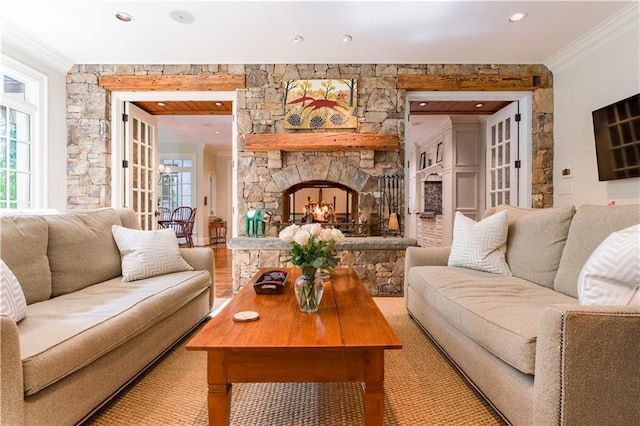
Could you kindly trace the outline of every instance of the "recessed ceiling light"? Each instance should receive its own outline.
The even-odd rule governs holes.
[[[133,17],[129,14],[125,12],[119,12],[114,16],[119,20],[125,22],[129,22],[133,20]]]
[[[522,20],[527,17],[527,13],[525,12],[517,12],[519,13],[515,13],[509,17],[509,21],[512,22],[517,22]]]
[[[295,35],[297,36],[293,36],[291,40],[295,43],[300,43],[304,41],[304,38],[300,35]]]
[[[479,103],[475,104],[476,109],[477,108],[480,108],[484,106],[484,103]]]
[[[224,103],[217,101],[219,102],[215,102],[215,105],[218,106],[222,106],[223,104]]]
[[[347,34],[341,37],[341,41],[344,43],[347,43],[352,41],[352,36]]]
[[[421,102],[420,101],[419,106],[421,106],[423,107],[427,105],[427,102]]]
[[[206,123],[202,123],[202,126],[207,127],[213,127],[213,123],[209,123],[205,122]]]
[[[165,103],[163,102],[157,102],[157,105],[161,107],[165,106]]]
[[[183,10],[175,10],[170,13],[170,17],[175,21],[179,23],[185,24],[189,24],[194,23],[195,19],[194,15],[187,11]]]
[[[215,131],[215,134],[218,135],[222,132],[219,131]]]

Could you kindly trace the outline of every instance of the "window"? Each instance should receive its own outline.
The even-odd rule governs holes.
[[[45,77],[9,58],[3,57],[3,62],[0,69],[2,77],[2,88],[0,100],[0,208],[9,209],[25,209],[37,207],[45,207],[46,192],[45,188],[46,178],[46,155],[42,127],[41,107],[44,97]]]
[[[168,173],[160,173],[158,189],[158,196],[159,200],[158,207],[165,207],[172,211],[176,208],[182,206],[192,207],[192,199],[193,165],[194,161],[191,159],[165,159],[160,162],[164,167],[170,170]]]

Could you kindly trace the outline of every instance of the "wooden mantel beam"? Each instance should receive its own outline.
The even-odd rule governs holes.
[[[544,75],[486,75],[398,75],[397,82],[397,88],[415,91],[532,91],[538,89],[550,87],[548,77]]]
[[[110,91],[231,91],[245,87],[245,75],[145,75],[133,76],[111,75],[99,76],[98,85]]]
[[[378,134],[334,133],[287,133],[285,134],[244,134],[245,147],[246,151],[328,151],[344,151],[365,150],[388,151],[397,151],[399,146],[397,135]]]

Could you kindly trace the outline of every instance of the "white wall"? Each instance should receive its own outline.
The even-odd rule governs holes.
[[[174,156],[178,157],[187,156],[194,158],[194,166],[195,172],[193,178],[192,195],[193,205],[197,210],[193,233],[194,245],[203,245],[208,244],[208,206],[204,206],[204,198],[209,188],[202,183],[209,177],[204,177],[203,167],[204,161],[204,146],[186,141],[181,141],[177,135],[159,125],[158,134],[158,154],[161,158]]]
[[[213,211],[227,223],[227,241],[232,235],[232,228],[234,224],[232,213],[232,208],[234,197],[232,187],[233,177],[232,160],[232,156],[230,152],[218,153],[216,157],[216,187],[215,202],[214,206],[216,210]]]
[[[599,182],[598,178],[592,118],[592,111],[640,92],[640,9],[637,3],[613,21],[599,27],[589,36],[582,39],[548,65],[554,75],[554,205],[606,204],[611,201],[621,204],[640,203],[640,178],[631,178],[613,181]],[[565,168],[571,168],[573,177],[563,178],[560,171]]]
[[[47,96],[46,115],[47,127],[45,133],[47,149],[46,173],[47,193],[43,205],[33,207],[39,208],[67,209],[67,142],[66,119],[66,74],[71,65],[70,60],[68,64],[64,58],[52,56],[51,53],[39,48],[33,41],[26,39],[3,21],[2,30],[2,54],[7,56],[45,75],[47,82]]]

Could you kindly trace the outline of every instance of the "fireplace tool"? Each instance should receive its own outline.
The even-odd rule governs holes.
[[[380,216],[382,219],[384,235],[403,235],[401,212],[400,206],[402,205],[404,184],[404,175],[389,175],[380,177],[379,184],[379,189],[381,194],[380,209]]]

